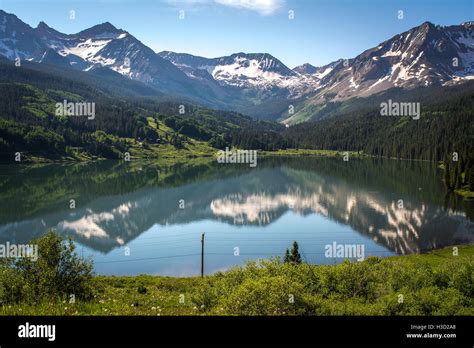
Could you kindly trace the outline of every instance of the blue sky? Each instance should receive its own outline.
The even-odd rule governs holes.
[[[451,25],[474,19],[474,0],[176,0],[82,0],[78,1],[50,0],[0,0],[0,8],[16,15],[25,22],[34,27],[42,20],[52,27],[64,33],[74,33],[99,23],[109,21],[117,27],[126,30],[156,51],[168,50],[210,57],[216,57],[238,52],[263,52],[273,54],[290,68],[308,62],[314,65],[323,65],[340,58],[350,58],[399,33],[418,25],[427,20],[439,25]],[[74,20],[69,19],[69,10],[74,10],[76,15]],[[294,19],[290,20],[288,16],[290,10],[294,10]],[[398,10],[403,10],[403,19],[398,19]],[[185,19],[179,19],[180,10],[184,11]]]

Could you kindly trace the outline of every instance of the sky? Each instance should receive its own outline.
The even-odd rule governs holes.
[[[217,57],[239,52],[254,53],[270,53],[291,68],[304,63],[321,66],[341,58],[351,58],[393,36],[427,21],[441,25],[453,25],[474,19],[474,0],[0,0],[0,8],[7,12],[17,15],[21,20],[35,28],[41,20],[61,32],[71,34],[107,21],[127,31],[157,52],[164,50],[187,53],[207,57]],[[70,18],[71,11],[75,11],[75,19]]]

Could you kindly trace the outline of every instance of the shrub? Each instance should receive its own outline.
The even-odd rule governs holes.
[[[456,289],[463,294],[469,298],[474,298],[474,283],[473,279],[474,271],[474,265],[470,262],[462,265],[461,266],[453,264],[449,266],[448,272],[444,271],[450,275],[449,286]]]
[[[147,289],[144,285],[140,284],[137,289],[137,292],[140,294],[146,294],[148,290]]]
[[[215,287],[211,284],[206,282],[197,288],[193,294],[191,298],[192,303],[196,305],[201,311],[208,311],[216,305],[218,301],[218,296]]]
[[[22,295],[24,291],[24,285],[25,285],[20,276],[15,270],[7,266],[6,260],[2,260],[0,263],[0,304],[5,304],[17,302],[21,300],[23,296]]]
[[[306,311],[306,304],[303,295],[303,285],[290,281],[286,278],[281,276],[272,277],[266,276],[259,279],[247,279],[223,300],[223,306],[229,314],[236,315],[289,315],[304,314]]]
[[[383,259],[376,257],[371,257],[362,262],[354,262],[346,261],[334,266],[327,266],[291,263],[281,263],[279,259],[247,263],[245,267],[236,267],[225,273],[218,274],[214,281],[213,304],[216,296],[219,304],[231,315],[289,315],[295,314],[314,315],[464,315],[473,313],[473,268],[470,262],[460,264],[456,261],[436,265],[425,262],[413,262],[402,259]],[[291,304],[288,300],[289,294],[294,294],[295,303]],[[404,296],[400,304],[400,295]]]
[[[407,314],[414,315],[456,315],[462,307],[466,300],[458,290],[450,288],[446,289],[441,289],[434,287],[426,287],[420,289],[414,293],[414,298],[410,306],[407,306]]]
[[[44,300],[50,300],[72,296],[79,299],[88,299],[92,297],[92,263],[77,256],[74,243],[71,238],[64,242],[61,236],[50,230],[47,234],[29,243],[38,245],[38,257],[36,261],[31,258],[11,259],[4,259],[0,265],[0,292],[3,302],[38,302]]]

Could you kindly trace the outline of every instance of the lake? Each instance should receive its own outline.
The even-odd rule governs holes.
[[[417,253],[455,244],[474,242],[474,204],[446,192],[442,182],[442,172],[434,163],[367,158],[345,161],[341,158],[309,157],[259,158],[256,169],[244,164],[219,164],[212,160],[196,159],[183,163],[103,161],[79,163],[36,165],[0,165],[0,243],[26,243],[53,228],[65,237],[70,236],[76,241],[79,255],[93,258],[96,274],[116,275],[156,274],[174,276],[200,275],[201,259],[201,235],[205,232],[205,273],[209,274],[261,258],[281,257],[294,241],[298,242],[303,259],[310,263],[331,264],[344,260],[336,255],[328,256],[328,250],[336,250],[336,246],[362,247],[364,257]]]

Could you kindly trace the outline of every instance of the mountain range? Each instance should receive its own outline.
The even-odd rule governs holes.
[[[319,68],[308,63],[291,69],[278,59],[267,53],[236,53],[226,57],[207,58],[169,51],[155,52],[125,30],[117,28],[108,22],[97,25],[75,34],[64,34],[41,22],[34,29],[14,15],[0,10],[0,54],[10,60],[20,59],[38,63],[58,66],[62,68],[94,73],[107,71],[111,74],[115,73],[153,89],[159,95],[182,97],[211,108],[237,111],[259,119],[276,120],[289,125],[322,118],[329,103],[335,105],[393,90],[409,91],[415,88],[456,85],[474,78],[474,21],[445,27],[426,22],[391,38],[351,59],[340,59]]]

